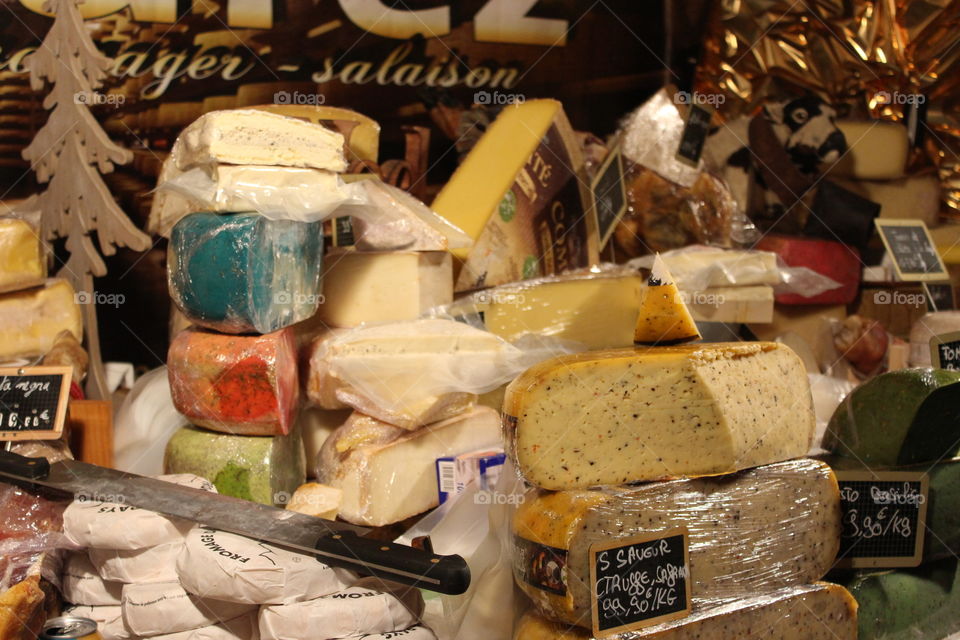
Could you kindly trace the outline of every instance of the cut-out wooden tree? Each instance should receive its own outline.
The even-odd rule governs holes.
[[[98,337],[93,277],[106,275],[107,269],[101,255],[115,255],[118,245],[142,252],[150,247],[150,239],[134,225],[114,200],[100,174],[112,172],[115,165],[130,162],[132,153],[111,141],[88,107],[96,102],[95,90],[103,86],[111,61],[98,50],[85,26],[78,6],[84,0],[46,0],[44,9],[53,15],[54,21],[42,44],[30,57],[28,63],[32,88],[37,91],[51,86],[42,106],[51,113],[47,122],[22,154],[30,162],[39,182],[48,184],[37,200],[44,240],[63,238],[70,257],[56,275],[70,280],[77,291],[86,293],[83,302],[87,346],[90,353],[90,378],[87,385],[88,395],[105,399],[106,391]],[[95,232],[98,249],[90,235]]]

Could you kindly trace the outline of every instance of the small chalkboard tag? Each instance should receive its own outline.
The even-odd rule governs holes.
[[[924,222],[915,220],[875,219],[875,224],[886,249],[893,261],[898,278],[903,281],[941,281],[949,279],[949,275],[940,257],[935,244]]]
[[[939,311],[954,310],[956,307],[953,286],[950,282],[937,283],[931,282],[922,284],[925,293],[928,311],[934,312]]]
[[[337,247],[352,247],[355,243],[354,231],[352,223],[352,218],[349,216],[343,216],[333,219],[333,245]]]
[[[956,371],[960,371],[960,332],[951,332],[951,333],[936,335],[931,338],[930,343],[931,363],[936,368],[946,369]]]
[[[704,145],[709,133],[712,116],[712,110],[691,102],[688,106],[685,124],[676,154],[676,158],[682,162],[698,168]]]
[[[925,473],[877,471],[843,471],[836,471],[840,489],[843,527],[837,566],[855,568],[868,567],[879,568],[916,567],[922,560],[929,480]]]
[[[634,630],[687,616],[690,610],[690,585],[687,529],[680,528],[655,534],[618,540],[592,545],[589,551],[592,616],[593,633],[598,637]]]
[[[601,166],[597,172],[592,185],[597,222],[600,236],[600,249],[604,248],[613,234],[618,223],[627,209],[627,199],[624,181],[623,162],[619,140],[610,150]]]
[[[16,440],[20,439],[43,440],[59,438],[62,432],[66,414],[72,371],[71,367],[14,367],[0,369],[0,440]]]

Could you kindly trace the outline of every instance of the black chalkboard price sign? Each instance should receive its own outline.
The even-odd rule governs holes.
[[[875,219],[875,224],[886,249],[893,261],[899,279],[905,281],[940,281],[949,279],[949,275],[940,257],[934,242],[924,222],[915,220]]]
[[[889,568],[918,566],[922,559],[928,492],[928,479],[925,474],[912,472],[862,471],[838,471],[837,475],[840,489],[843,527],[837,565],[844,567],[876,567]]]
[[[687,529],[679,528],[656,534],[612,541],[591,546],[590,551],[591,596],[593,633],[598,637],[629,631],[684,617],[690,613],[690,585]]]
[[[37,440],[60,438],[65,420],[72,371],[70,367],[16,367],[10,368],[0,368],[0,440],[26,439]]]
[[[624,174],[623,161],[619,141],[616,141],[596,174],[592,187],[600,239],[600,245],[601,249],[605,246],[614,232],[617,224],[627,209],[627,200],[624,182]]]
[[[677,159],[691,166],[698,167],[704,146],[709,133],[713,113],[712,109],[706,108],[697,104],[689,104],[685,124],[676,154]]]
[[[960,332],[952,332],[950,333],[937,335],[932,337],[930,341],[931,361],[934,367],[956,371],[960,371]]]

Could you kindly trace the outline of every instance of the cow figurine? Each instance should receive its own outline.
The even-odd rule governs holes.
[[[847,149],[845,137],[835,123],[835,109],[814,94],[786,101],[767,103],[755,117],[741,116],[711,132],[705,146],[703,155],[708,167],[722,176],[728,184],[740,210],[760,226],[768,228],[781,219],[816,181],[823,165],[835,163]]]

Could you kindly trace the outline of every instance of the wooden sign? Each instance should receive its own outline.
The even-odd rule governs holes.
[[[657,534],[617,540],[591,546],[589,556],[593,634],[599,637],[633,630],[687,616],[690,610],[690,585],[687,529],[679,528]]]
[[[24,439],[37,440],[58,439],[62,433],[66,414],[72,371],[71,367],[15,367],[0,369],[0,440],[13,440]]]
[[[931,362],[933,367],[957,371],[960,371],[960,332],[952,332],[950,333],[933,336],[930,341]]]
[[[627,198],[624,181],[624,169],[619,139],[611,148],[602,165],[598,170],[591,186],[599,233],[601,250],[606,245],[627,208]]]
[[[940,257],[935,244],[924,222],[915,220],[875,219],[875,224],[886,249],[893,261],[898,278],[903,281],[940,281],[949,279],[949,275]]]
[[[866,567],[918,567],[922,559],[925,524],[929,486],[927,474],[914,472],[858,471],[844,471],[836,470],[840,488],[843,526],[837,566],[857,568]]]

